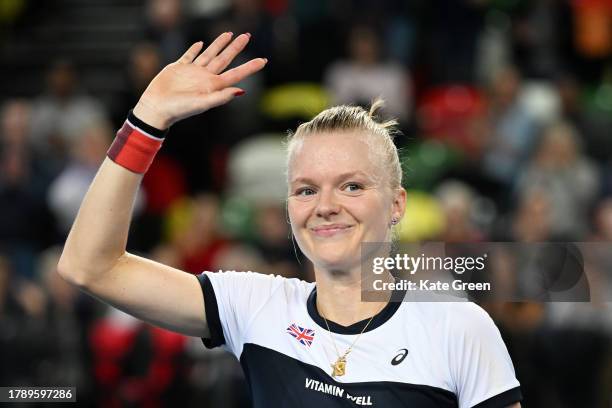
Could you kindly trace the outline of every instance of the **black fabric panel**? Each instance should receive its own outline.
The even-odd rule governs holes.
[[[472,407],[473,408],[505,408],[509,406],[518,402],[522,401],[522,394],[519,386],[497,395],[490,398]]]
[[[212,284],[206,274],[203,273],[197,276],[198,279],[202,288],[204,299],[206,319],[210,333],[210,339],[202,338],[204,345],[208,348],[214,348],[225,344],[225,340],[219,314],[218,305]]]
[[[336,381],[327,373],[315,366],[307,364],[273,350],[254,344],[246,343],[240,358],[250,389],[254,408],[274,407],[281,408],[309,407],[324,408],[367,406],[390,408],[458,408],[457,397],[452,392],[440,388],[423,385],[392,382],[375,382],[341,383]],[[345,392],[340,396],[311,389],[307,385],[308,380],[319,381],[329,387],[338,387]],[[355,401],[348,398],[349,394],[355,398],[362,397],[362,400]]]

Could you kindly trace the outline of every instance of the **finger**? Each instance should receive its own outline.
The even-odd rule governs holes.
[[[196,57],[202,48],[203,47],[203,43],[202,41],[198,41],[189,47],[189,48],[177,61],[178,63],[187,64],[191,63]]]
[[[221,83],[222,87],[225,87],[233,85],[245,78],[262,69],[266,65],[268,60],[264,58],[258,58],[249,61],[239,66],[229,70],[220,75]]]
[[[207,66],[208,71],[213,73],[218,74],[224,70],[232,61],[245,47],[249,41],[250,37],[250,34],[243,34],[239,36],[220,53],[217,57],[213,58],[211,62]]]
[[[194,63],[201,66],[206,66],[215,57],[228,45],[232,38],[233,33],[229,32],[225,32],[218,36],[206,49],[203,53],[198,56]]]
[[[208,94],[203,102],[205,105],[204,109],[208,109],[225,104],[237,97],[242,95],[246,92],[239,88],[234,87],[230,87],[222,90],[218,91]]]

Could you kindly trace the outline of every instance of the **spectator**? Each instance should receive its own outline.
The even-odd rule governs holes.
[[[515,51],[516,57],[523,71],[527,72],[530,76],[547,77],[554,75],[561,64],[565,38],[560,32],[561,25],[569,20],[569,3],[546,0],[536,0],[526,4],[525,11],[515,22],[514,29]]]
[[[39,358],[46,353],[47,347],[46,343],[40,340],[45,336],[43,319],[45,298],[44,294],[38,285],[19,276],[8,258],[0,253],[0,361],[0,380],[3,384],[20,385],[37,385],[36,378],[39,368]]]
[[[429,9],[427,17],[431,20],[427,24],[429,31],[424,39],[427,43],[425,44],[427,57],[425,63],[431,63],[430,69],[433,81],[437,84],[472,82],[475,75],[475,63],[477,48],[477,40],[483,29],[483,12],[488,3],[484,1],[462,0],[443,0],[433,3],[425,3]]]
[[[50,172],[46,166],[46,162],[31,149],[29,137],[29,106],[26,101],[14,100],[6,103],[2,110],[0,134],[0,245],[7,250],[16,271],[21,276],[33,278],[35,268],[35,253],[56,240],[54,222],[43,199],[50,180]]]
[[[378,34],[370,27],[360,26],[352,29],[349,36],[348,47],[349,57],[348,61],[338,61],[331,65],[325,75],[325,82],[333,100],[333,104],[356,104],[367,105],[378,96],[386,100],[386,112],[404,122],[409,120],[412,107],[412,93],[409,79],[403,68],[397,63],[384,61],[381,54],[384,47],[381,43]]]
[[[86,94],[80,89],[77,78],[76,69],[70,61],[57,61],[50,67],[47,77],[47,91],[33,102],[31,122],[31,134],[33,145],[40,153],[45,155],[47,161],[52,161],[56,168],[60,169],[70,147],[80,136],[80,131],[84,125],[93,121],[105,120],[106,114],[99,102]]]
[[[30,138],[31,134],[31,104],[24,100],[17,99],[6,102],[0,115],[0,153],[3,157],[0,161],[5,168],[2,173],[5,177],[0,176],[6,183],[19,177],[27,179],[28,188],[38,198],[43,195],[50,181],[51,171],[46,165],[45,160],[32,147]]]
[[[592,239],[599,241],[612,241],[612,197],[608,197],[601,200],[597,206],[595,214],[595,225],[594,232]]]
[[[551,239],[552,222],[551,217],[551,199],[547,192],[533,187],[519,196],[519,204],[514,215],[511,227],[511,235],[505,238],[521,242],[543,242]]]
[[[594,226],[592,234],[589,238],[589,242],[595,242],[592,244],[587,244],[589,249],[588,258],[591,264],[588,271],[595,299],[604,302],[609,301],[612,297],[612,274],[609,273],[612,268],[612,253],[609,249],[609,243],[612,242],[612,197],[608,197],[601,200],[597,205],[594,212]],[[612,314],[608,314],[607,323],[608,329],[612,334]]]
[[[585,106],[584,99],[584,91],[581,85],[573,75],[569,74],[563,74],[557,78],[555,84],[559,93],[563,118],[571,123],[579,132],[584,142],[585,153],[591,157],[603,162],[612,156],[612,145],[609,139],[609,133],[612,126],[612,117],[609,113],[609,111],[597,109],[589,109]]]
[[[106,315],[94,321],[89,330],[89,341],[93,356],[93,366],[96,400],[100,406],[138,406],[147,407],[170,406],[186,406],[186,401],[189,397],[190,390],[186,390],[186,377],[190,363],[184,359],[184,351],[187,337],[156,327],[147,325],[116,309],[108,308]]]
[[[534,117],[520,103],[519,96],[522,86],[522,80],[519,72],[513,67],[505,67],[495,74],[489,87],[489,121],[491,128],[488,145],[483,158],[483,169],[486,175],[506,187],[510,185],[521,167],[527,159],[534,143],[538,125]]]
[[[149,42],[138,43],[132,50],[129,59],[129,64],[125,73],[125,85],[120,93],[115,98],[112,110],[112,116],[114,127],[118,129],[123,123],[125,119],[127,111],[135,106],[140,96],[146,87],[161,68],[161,58],[158,47],[154,44]]]
[[[220,215],[219,198],[212,194],[201,194],[193,198],[188,198],[175,204],[168,214],[167,221],[167,229],[169,233],[169,243],[161,245],[156,251],[159,256],[163,255],[165,259],[172,260],[171,264],[175,265],[183,270],[196,274],[206,270],[213,270],[216,263],[216,257],[229,245],[229,241],[221,234],[219,222]]]
[[[180,0],[148,0],[147,5],[147,10],[148,38],[159,46],[160,50],[162,67],[177,60],[180,56],[185,48],[188,40],[183,24],[183,14]]]
[[[39,271],[39,277],[46,295],[44,307],[44,343],[46,347],[46,353],[40,359],[37,377],[39,383],[58,386],[65,385],[76,386],[79,391],[79,401],[84,402],[90,398],[91,386],[91,374],[88,367],[89,357],[86,345],[86,333],[96,309],[100,306],[88,298],[83,296],[72,286],[63,281],[57,273],[56,269],[61,251],[60,247],[52,247],[40,254]]]
[[[70,150],[70,157],[66,166],[50,186],[47,199],[50,207],[55,215],[63,232],[67,233],[78,211],[81,202],[99,166],[105,158],[108,147],[112,137],[112,132],[109,124],[105,122],[92,122],[80,130],[81,137],[75,141]],[[142,207],[142,192],[136,202],[136,215]]]
[[[477,196],[470,187],[459,181],[444,181],[436,190],[436,195],[445,216],[445,228],[439,240],[446,242],[470,242],[479,241],[484,238],[483,234],[473,222],[473,215],[476,208],[475,204]]]
[[[521,198],[534,188],[542,191],[549,197],[551,234],[556,237],[563,237],[573,239],[580,239],[587,231],[586,217],[591,205],[599,192],[600,183],[598,171],[591,161],[581,153],[577,132],[572,126],[564,122],[555,122],[545,129],[541,142],[528,166],[522,172],[517,183],[517,192]]]

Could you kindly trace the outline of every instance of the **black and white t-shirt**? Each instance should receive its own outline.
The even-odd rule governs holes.
[[[331,363],[336,361],[338,355],[324,321],[316,310],[316,285],[299,280],[248,272],[232,272],[216,273],[205,272],[198,276],[203,289],[207,319],[211,336],[203,342],[208,347],[224,346],[239,359],[250,387],[254,407],[353,407],[357,406],[426,408],[453,407],[505,407],[521,400],[521,392],[509,355],[498,330],[486,312],[472,303],[441,303],[391,302],[373,319],[347,357],[346,374],[335,378],[331,376]],[[341,354],[345,351],[365,326],[369,319],[347,327],[329,322],[331,334]]]

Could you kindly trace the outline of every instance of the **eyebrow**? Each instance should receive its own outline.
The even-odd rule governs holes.
[[[374,179],[362,171],[356,171],[344,173],[337,176],[335,180],[341,180],[346,179],[357,176],[364,177],[369,181],[374,182]],[[317,184],[311,178],[305,177],[297,177],[290,181],[290,184],[300,183],[309,184]]]

